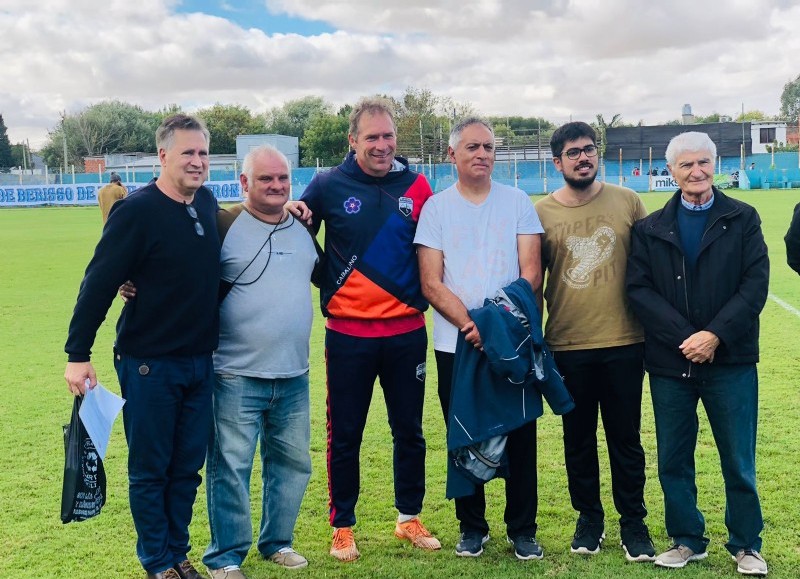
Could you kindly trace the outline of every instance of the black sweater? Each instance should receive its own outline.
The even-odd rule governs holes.
[[[117,323],[116,349],[123,353],[139,357],[208,354],[218,346],[218,319],[217,296],[220,273],[219,264],[220,248],[216,222],[217,203],[210,191],[203,187],[196,192],[193,203],[204,231],[203,237],[197,234],[194,221],[183,204],[169,198],[153,182],[114,205],[81,284],[65,347],[70,362],[88,361],[98,328],[103,321],[121,283],[130,278],[137,288],[137,297],[126,304]]]

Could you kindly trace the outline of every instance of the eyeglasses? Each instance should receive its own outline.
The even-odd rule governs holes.
[[[184,202],[185,207],[188,214],[194,221],[194,229],[198,236],[203,237],[204,235],[204,229],[198,218],[197,212],[193,205]]]
[[[576,148],[571,148],[563,152],[562,155],[566,155],[567,158],[571,160],[576,160],[580,157],[581,153],[585,153],[586,157],[593,157],[597,155],[598,149],[596,145],[588,145],[582,148],[574,147]]]

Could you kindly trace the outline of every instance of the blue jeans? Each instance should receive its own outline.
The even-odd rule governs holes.
[[[124,427],[129,450],[128,467],[130,508],[137,534],[137,555],[143,567],[151,573],[161,572],[186,559],[189,549],[189,529],[196,492],[201,480],[199,472],[204,463],[211,426],[211,396],[213,384],[213,365],[210,352],[206,355],[138,358],[122,354],[115,355],[115,365],[125,403],[123,410]]]
[[[291,547],[294,528],[311,471],[310,442],[309,381],[307,373],[297,377],[284,379],[265,379],[242,376],[218,374],[214,394],[214,430],[208,452],[207,467],[207,495],[211,540],[202,561],[208,568],[217,569],[230,565],[241,565],[251,547],[253,538],[250,509],[250,481],[256,442],[260,443],[262,466],[262,513],[257,549],[265,558],[284,547]]]
[[[733,554],[742,549],[761,549],[762,514],[756,487],[755,456],[758,401],[758,379],[755,364],[737,365],[703,365],[698,378],[684,379],[651,375],[650,384],[656,427],[659,479],[664,493],[666,530],[674,542],[685,545],[697,552],[704,552],[709,541],[705,534],[705,520],[697,505],[694,457],[698,432],[697,401],[701,400],[706,411],[720,458],[726,494],[725,523],[729,533],[726,549]]]

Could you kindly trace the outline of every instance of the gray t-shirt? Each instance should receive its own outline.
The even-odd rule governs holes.
[[[481,307],[485,299],[493,297],[497,291],[519,278],[520,273],[517,240],[518,234],[541,234],[543,229],[529,197],[523,191],[493,181],[489,196],[480,204],[476,205],[464,199],[455,185],[433,196],[423,207],[413,243],[442,251],[444,259],[443,282],[462,302],[468,310]],[[434,349],[446,352],[455,352],[459,330],[434,310]]]
[[[221,251],[222,278],[229,282],[240,276],[220,306],[220,332],[219,347],[214,354],[214,366],[217,373],[270,379],[295,377],[304,374],[309,369],[309,341],[313,316],[310,286],[310,277],[317,259],[315,247],[307,230],[291,216],[283,223],[277,225],[264,223],[243,210],[235,220],[225,236]]]

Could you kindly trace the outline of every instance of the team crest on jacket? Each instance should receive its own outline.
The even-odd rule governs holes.
[[[359,212],[361,207],[361,201],[353,196],[350,196],[344,203],[344,207],[345,211],[349,214],[354,214]]]
[[[426,363],[420,363],[416,368],[416,377],[418,381],[424,382],[425,381],[426,373]]]
[[[404,214],[407,217],[412,213],[413,209],[413,198],[403,196],[399,198],[399,208],[400,212]]]

